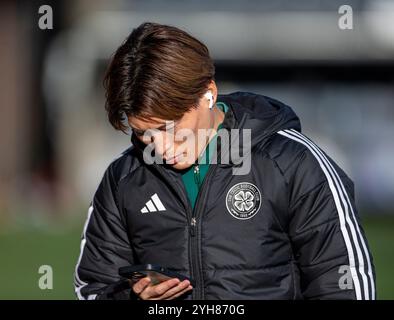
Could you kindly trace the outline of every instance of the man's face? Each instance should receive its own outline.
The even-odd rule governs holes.
[[[201,98],[197,107],[184,114],[182,118],[176,121],[171,121],[153,117],[145,120],[129,117],[128,121],[133,131],[133,134],[145,144],[149,144],[154,143],[155,152],[165,160],[167,164],[171,165],[174,169],[185,169],[193,164],[205,147],[209,137],[214,133],[212,129],[215,125],[214,121],[215,115],[218,111],[216,107],[214,111],[209,109],[209,101],[205,97]]]

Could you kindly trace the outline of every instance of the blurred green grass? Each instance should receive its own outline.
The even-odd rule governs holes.
[[[53,226],[39,227],[27,227],[4,230],[0,233],[0,299],[75,299],[73,288],[73,274],[76,262],[79,254],[80,238],[84,222],[72,222]],[[394,217],[367,217],[362,220],[373,255],[377,273],[377,289],[378,299],[394,299],[394,277],[392,273],[394,269]],[[39,290],[38,282],[41,275],[37,271],[41,265],[50,265],[53,269],[53,290]]]
[[[365,217],[362,222],[369,244],[373,257],[376,271],[377,299],[382,300],[394,300],[394,221],[394,217],[386,216],[381,217]]]
[[[76,262],[79,254],[80,238],[83,226],[82,225],[69,226],[63,229],[47,230],[36,229],[30,230],[19,230],[5,233],[0,235],[0,259],[1,263],[0,272],[0,299],[75,299],[73,284],[73,274]],[[48,265],[52,267],[53,273],[53,289],[41,290],[38,285],[39,278],[43,275],[38,272],[41,265]]]

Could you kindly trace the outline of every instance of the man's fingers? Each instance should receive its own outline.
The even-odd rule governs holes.
[[[141,293],[150,283],[151,282],[149,277],[144,277],[136,283],[134,284],[132,288],[134,292],[138,295],[141,294]]]
[[[185,280],[181,282],[176,286],[168,290],[161,295],[157,297],[156,298],[160,300],[169,298],[170,297],[187,288],[190,284],[191,283],[187,280]]]
[[[173,295],[166,299],[167,300],[171,300],[176,298],[180,296],[186,292],[191,290],[194,288],[190,285],[189,284],[186,288],[179,292],[174,295]]]
[[[143,299],[147,299],[154,298],[160,296],[173,287],[177,285],[180,281],[179,279],[175,278],[168,280],[161,283],[160,284],[146,287],[141,294],[141,298]]]

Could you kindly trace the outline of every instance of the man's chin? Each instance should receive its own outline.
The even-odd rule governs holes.
[[[179,162],[172,164],[168,164],[173,168],[178,170],[182,170],[188,168],[193,164],[191,163],[190,163],[186,161],[184,162]]]

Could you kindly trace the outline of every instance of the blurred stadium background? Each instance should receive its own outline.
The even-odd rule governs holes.
[[[394,299],[394,140],[394,1],[371,0],[325,1],[312,0],[240,1],[231,0],[201,1],[156,0],[110,1],[73,0],[67,1],[4,1],[0,1],[0,103],[1,107],[0,128],[0,299],[74,299],[72,280],[74,268],[79,252],[80,236],[90,200],[107,165],[129,145],[129,136],[113,131],[106,119],[102,84],[103,72],[111,54],[135,26],[145,21],[153,21],[177,26],[186,30],[206,43],[215,59],[219,91],[223,93],[239,90],[252,91],[275,97],[291,105],[301,118],[304,132],[321,145],[348,173],[356,184],[356,198],[375,261],[377,272],[378,299]],[[342,31],[338,26],[338,8],[344,4],[352,6],[354,29]],[[54,278],[53,290],[40,290],[38,285],[40,265],[52,265]],[[40,5],[50,5],[53,10],[53,30],[41,30],[38,26]]]

